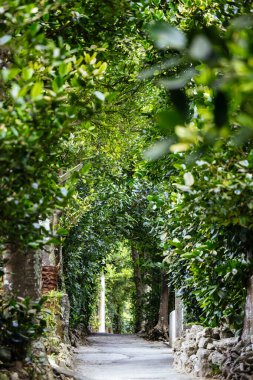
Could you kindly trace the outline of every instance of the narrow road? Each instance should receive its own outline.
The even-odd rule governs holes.
[[[173,359],[172,354],[172,350],[163,343],[157,342],[148,342],[141,338],[135,335],[96,334],[89,337],[89,341],[90,345],[80,347],[76,356],[76,370],[80,380],[143,380],[147,379],[158,380],[190,380],[190,376],[180,374],[173,369],[172,365]]]

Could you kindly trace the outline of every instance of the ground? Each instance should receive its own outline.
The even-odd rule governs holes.
[[[158,380],[190,380],[191,377],[179,373],[175,371],[172,366],[173,358],[171,349],[161,342],[149,342],[135,335],[96,334],[89,337],[89,345],[80,347],[76,356],[76,369],[79,375],[79,380],[143,380],[147,379]]]

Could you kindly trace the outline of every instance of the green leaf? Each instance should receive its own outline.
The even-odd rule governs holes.
[[[3,45],[4,45],[9,42],[12,38],[12,36],[10,35],[5,35],[1,37],[0,38],[0,46]]]
[[[34,249],[40,248],[39,247],[39,243],[35,242],[29,242],[28,245],[30,247]]]
[[[32,98],[36,98],[40,96],[42,94],[43,88],[43,83],[41,80],[40,82],[36,82],[33,86],[31,92],[31,96]]]
[[[193,40],[191,45],[189,49],[189,54],[190,52],[191,57],[197,60],[203,60],[207,59],[210,55],[212,51],[212,46],[210,42],[206,36],[204,35],[197,35]]]
[[[178,75],[178,78],[166,79],[162,79],[158,81],[159,84],[167,89],[172,90],[179,89],[185,86],[193,77],[197,75],[197,74],[196,70],[192,69],[190,69]]]
[[[61,240],[56,238],[57,237],[52,237],[54,238],[50,238],[48,241],[48,244],[53,244],[57,245],[61,244]]]
[[[61,63],[59,67],[59,73],[61,76],[65,76],[70,70],[68,64],[64,63]]]
[[[169,152],[169,150],[170,146],[168,141],[166,140],[160,140],[162,141],[157,142],[150,147],[149,149],[145,150],[143,154],[145,159],[149,161],[153,161],[157,160]]]
[[[20,87],[17,83],[14,83],[11,88],[10,92],[13,98],[16,99],[19,97]]]
[[[22,73],[22,78],[25,80],[30,80],[32,78],[34,71],[33,69],[29,68],[23,68]]]
[[[189,186],[179,184],[175,183],[172,184],[177,187],[179,190],[186,192],[190,192],[191,190]]]
[[[184,33],[178,29],[169,25],[165,23],[158,23],[151,27],[151,35],[158,49],[174,49],[181,50],[185,48],[187,41],[187,39]]]
[[[188,172],[184,174],[184,179],[185,185],[190,187],[191,186],[194,184],[194,179],[193,175],[189,172]]]
[[[185,253],[181,255],[182,258],[187,259],[191,259],[195,257],[197,255],[191,252],[189,253]]]
[[[190,147],[190,144],[185,142],[181,142],[183,143],[172,144],[170,147],[170,151],[174,153],[178,153],[187,151]]]
[[[15,68],[9,69],[4,68],[2,71],[2,76],[4,81],[12,80],[14,78],[19,74],[20,70],[19,68]]]
[[[84,174],[84,175],[88,173],[92,166],[92,164],[90,163],[88,163],[84,165],[81,170],[82,174]]]
[[[57,235],[62,236],[67,236],[69,232],[67,229],[61,228],[57,230]]]
[[[105,99],[105,95],[99,91],[95,91],[94,94],[99,100],[104,101]]]
[[[17,130],[14,126],[11,126],[11,129],[14,135],[17,137],[19,136],[19,134]]]

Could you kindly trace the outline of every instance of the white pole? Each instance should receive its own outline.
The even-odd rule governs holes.
[[[100,300],[99,317],[99,333],[105,333],[105,277],[104,273],[102,273],[101,278],[101,283]]]

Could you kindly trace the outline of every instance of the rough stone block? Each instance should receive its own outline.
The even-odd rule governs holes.
[[[212,338],[215,340],[219,340],[220,338],[220,329],[218,328],[213,328],[212,331]]]
[[[188,355],[185,353],[181,353],[180,357],[181,365],[182,368],[185,369],[185,367],[188,361]]]
[[[212,369],[209,363],[205,362],[203,362],[200,367],[199,376],[205,378],[211,377],[213,376]]]
[[[212,338],[208,337],[201,337],[198,343],[198,347],[201,348],[207,348],[207,346],[208,344],[213,342]]]
[[[208,358],[208,361],[215,365],[217,365],[221,368],[223,362],[225,361],[226,357],[226,356],[216,351],[215,351],[211,353]]]
[[[234,337],[234,335],[231,330],[227,327],[224,327],[220,329],[220,338],[223,339],[230,338]]]
[[[196,341],[196,334],[192,332],[188,332],[186,335],[186,340],[189,341]]]
[[[192,325],[191,330],[192,333],[197,334],[199,332],[204,330],[204,327],[200,325]]]
[[[210,343],[208,343],[206,348],[209,350],[215,350],[215,347],[213,341]]]
[[[213,329],[208,327],[207,327],[205,328],[204,328],[203,332],[203,336],[206,337],[212,337],[213,335]]]
[[[193,367],[194,367],[193,363],[189,360],[186,362],[185,363],[183,368],[185,372],[189,374],[190,373],[193,371]]]
[[[198,344],[200,340],[203,336],[204,338],[204,331],[199,331],[200,332],[197,332],[196,337],[196,341]]]
[[[197,347],[195,342],[193,343],[190,341],[187,341],[183,342],[181,346],[181,350],[189,356],[190,356],[196,353],[197,351]]]
[[[197,362],[198,358],[196,354],[192,354],[194,355],[191,355],[189,359],[193,362]]]
[[[198,362],[196,363],[195,364],[193,370],[193,372],[192,372],[195,377],[199,377],[200,375],[200,367]]]
[[[183,340],[182,338],[176,338],[174,342],[173,343],[173,350],[176,351],[180,351]]]
[[[199,361],[201,361],[205,359],[209,359],[208,358],[212,351],[202,348],[199,348],[196,355],[197,355]]]
[[[213,343],[214,345],[216,350],[222,353],[227,351],[228,348],[231,348],[238,343],[238,337],[230,337],[232,338],[228,338],[222,339],[218,341],[214,341]]]

